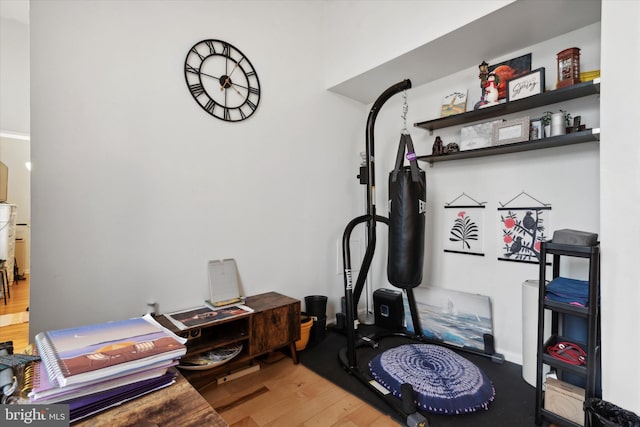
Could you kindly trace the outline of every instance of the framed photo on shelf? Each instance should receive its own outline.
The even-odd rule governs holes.
[[[544,132],[542,121],[541,119],[535,119],[530,121],[530,140],[534,140],[541,139],[545,137]]]
[[[527,141],[529,140],[530,124],[529,116],[516,119],[493,124],[492,133],[492,146],[496,146]]]
[[[492,146],[492,136],[493,122],[498,123],[503,121],[501,120],[488,122],[461,127],[460,151],[463,151],[487,147]]]
[[[444,117],[456,114],[464,113],[466,111],[467,95],[467,90],[458,90],[444,97],[442,102],[441,109],[441,117]]]
[[[489,73],[493,73],[497,75],[499,79],[498,89],[499,93],[499,99],[506,99],[507,95],[507,81],[518,77],[531,71],[531,64],[532,54],[528,53],[519,57],[508,60],[494,65],[490,65],[488,69]]]
[[[507,102],[525,98],[543,93],[545,88],[545,68],[541,67],[531,72],[507,81],[508,90],[507,91]]]

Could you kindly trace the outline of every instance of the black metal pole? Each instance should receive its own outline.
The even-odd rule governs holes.
[[[354,303],[353,284],[351,269],[350,246],[350,236],[355,226],[368,220],[368,215],[364,215],[356,218],[349,222],[343,234],[343,253],[344,275],[346,320],[345,324],[347,340],[347,360],[348,368],[352,369],[356,367],[355,347],[356,335],[356,329],[355,320],[357,316],[357,302]]]
[[[371,215],[372,220],[375,218],[375,168],[374,162],[375,158],[374,153],[374,133],[375,121],[380,109],[389,98],[402,91],[411,88],[411,81],[407,79],[390,87],[379,96],[374,103],[371,109],[367,120],[366,131],[366,148],[367,180],[367,214]]]
[[[411,81],[406,79],[386,89],[376,100],[372,106],[367,120],[366,131],[366,153],[367,175],[367,212],[368,216],[367,229],[368,243],[358,279],[356,282],[355,295],[355,305],[357,306],[373,257],[376,244],[376,221],[377,223],[375,196],[375,173],[374,134],[375,122],[378,114],[384,103],[394,95],[407,89],[411,88]]]
[[[366,148],[367,190],[366,196],[367,214],[351,221],[345,230],[343,237],[343,254],[345,291],[347,342],[348,340],[347,355],[348,363],[350,368],[357,367],[355,353],[355,334],[358,302],[374,255],[376,242],[376,222],[380,221],[388,223],[387,219],[376,215],[375,196],[375,171],[374,134],[375,122],[380,109],[389,98],[411,87],[411,81],[406,79],[386,89],[376,100],[372,106],[366,123]],[[351,268],[349,240],[352,231],[356,224],[366,221],[367,227],[367,246],[358,277],[354,289]]]

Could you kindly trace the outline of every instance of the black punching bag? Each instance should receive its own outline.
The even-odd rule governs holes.
[[[395,168],[389,175],[389,233],[387,273],[389,282],[396,287],[404,289],[417,287],[421,284],[424,259],[426,191],[426,183],[425,172],[418,168],[411,137],[407,134],[402,134],[398,151]],[[402,167],[405,148],[410,165]]]

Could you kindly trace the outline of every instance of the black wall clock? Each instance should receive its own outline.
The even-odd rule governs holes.
[[[219,119],[232,122],[242,121],[250,117],[257,109],[261,96],[259,79],[253,66],[249,60],[241,51],[230,44],[221,40],[209,39],[196,43],[188,52],[185,61],[185,77],[188,88],[196,101],[206,112]]]

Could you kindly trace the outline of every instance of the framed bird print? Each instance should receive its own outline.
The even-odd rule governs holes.
[[[498,260],[531,263],[539,264],[541,242],[548,239],[549,221],[551,205],[540,202],[523,191],[509,202],[502,204],[498,209],[499,225]],[[523,204],[514,202],[523,195],[531,199]]]
[[[447,226],[445,233],[444,252],[484,256],[484,204],[477,201],[463,193],[451,202],[445,204],[445,223]]]

